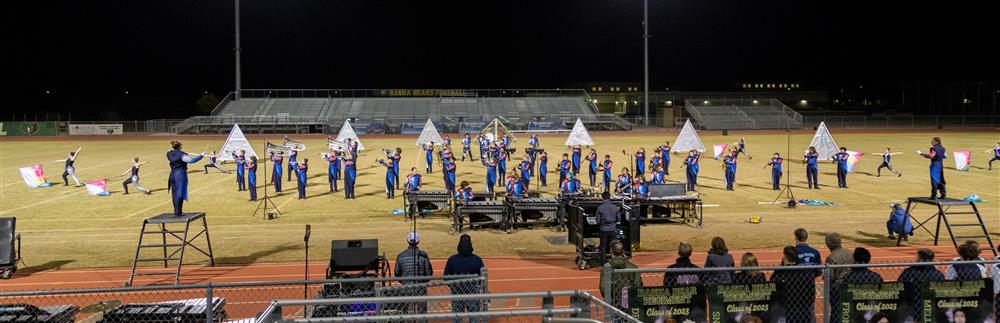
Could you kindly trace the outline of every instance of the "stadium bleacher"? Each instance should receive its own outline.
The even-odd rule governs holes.
[[[685,110],[691,115],[694,122],[698,128],[711,130],[728,129],[796,129],[802,126],[802,116],[776,99],[740,100],[728,99],[726,100],[685,100]]]
[[[238,101],[230,93],[211,116],[193,116],[171,129],[176,133],[225,133],[233,123],[239,123],[244,130],[253,133],[278,131],[335,133],[345,120],[350,120],[359,133],[419,133],[420,126],[429,118],[444,132],[478,132],[487,121],[500,117],[509,121],[511,130],[536,131],[564,131],[579,118],[589,127],[596,130],[630,130],[633,124],[613,114],[599,114],[584,91],[555,91],[537,96],[488,96],[472,91],[465,96],[419,97],[298,97],[276,94],[274,90],[261,91],[246,91]],[[248,95],[259,95],[264,97],[248,97]]]

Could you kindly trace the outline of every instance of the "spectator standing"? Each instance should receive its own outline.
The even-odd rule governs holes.
[[[766,282],[766,278],[763,272],[756,270],[749,270],[743,269],[733,275],[733,283],[740,284],[758,284]],[[759,263],[757,258],[753,253],[747,252],[742,255],[740,267],[744,268],[753,267],[759,267]]]
[[[473,253],[474,250],[471,238],[467,233],[460,236],[457,248],[457,253],[449,258],[446,263],[444,271],[444,275],[466,275],[470,274],[481,275],[482,270],[485,266],[483,260],[477,255]],[[480,311],[480,305],[479,301],[471,300],[452,301],[452,308],[453,312],[476,312]],[[465,283],[463,284],[455,284],[450,286],[451,294],[476,294],[484,292],[476,283]],[[468,322],[473,323],[480,322],[474,318],[470,318]],[[457,323],[462,322],[460,318],[453,321]]]
[[[696,285],[700,283],[700,275],[694,272],[680,273],[671,273],[669,272],[664,274],[663,285],[666,287],[674,287]],[[666,268],[669,269],[694,268],[700,268],[691,262],[690,257],[693,251],[692,246],[686,242],[681,242],[678,247],[678,257],[675,262]]]
[[[711,248],[708,253],[704,268],[720,268],[727,267],[731,268],[735,266],[733,256],[729,253],[723,238],[716,236],[711,241]],[[707,284],[728,284],[732,283],[732,271],[715,271],[706,273],[705,282]]]

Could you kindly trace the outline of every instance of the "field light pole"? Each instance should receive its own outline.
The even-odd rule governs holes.
[[[648,0],[643,1],[644,6],[643,17],[643,32],[644,54],[644,79],[643,83],[644,87],[644,122],[645,126],[649,127],[649,53],[648,17]]]
[[[235,60],[235,75],[234,98],[235,100],[239,100],[241,95],[241,56],[240,33],[240,0],[234,0],[235,34],[235,46],[234,50]]]

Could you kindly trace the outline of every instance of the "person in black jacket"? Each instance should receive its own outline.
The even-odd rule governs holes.
[[[701,282],[700,275],[694,272],[676,273],[678,272],[668,272],[664,274],[663,283],[663,287],[673,287],[697,285]],[[690,257],[693,251],[692,246],[686,242],[681,242],[678,247],[678,259],[676,259],[675,263],[667,267],[669,269],[692,268],[700,268],[691,262]]]
[[[922,312],[922,308],[920,302],[920,296],[922,292],[922,282],[940,282],[945,280],[944,275],[932,265],[914,265],[904,270],[899,276],[897,281],[904,284],[905,289],[904,294],[908,296],[909,304],[911,308],[912,317],[914,322],[922,322],[921,316]],[[919,249],[917,252],[917,257],[916,261],[922,263],[929,263],[934,261],[935,254],[932,250],[926,249]]]
[[[766,278],[763,272],[756,270],[746,270],[744,269],[734,274],[732,280],[736,284],[758,284],[766,282]],[[753,253],[747,252],[742,255],[740,267],[746,268],[747,267],[759,267],[759,263],[757,258]]]
[[[725,241],[721,237],[717,236],[711,240],[711,248],[708,253],[704,268],[711,268],[726,267],[731,268],[735,266],[734,260],[732,256],[728,251]],[[732,271],[715,271],[706,273],[704,284],[728,284],[732,283]]]
[[[883,279],[879,274],[872,271],[865,267],[853,267],[849,273],[843,278],[843,283],[850,284],[879,284],[883,283]],[[854,264],[869,264],[871,259],[871,253],[865,248],[859,247],[854,250],[853,256],[854,260]]]
[[[606,191],[601,194],[603,202],[597,209],[597,215],[599,223],[600,255],[600,261],[602,265],[606,262],[606,254],[610,252],[609,247],[611,241],[615,240],[617,232],[617,225],[620,220],[620,212],[619,207],[610,201],[610,193]]]
[[[771,277],[771,281],[780,284],[780,289],[784,291],[785,302],[784,300],[786,322],[811,323],[815,322],[815,315],[814,302],[816,298],[815,281],[814,270],[804,269],[795,269],[799,260],[798,254],[795,247],[791,246],[786,246],[783,251],[782,266],[793,267],[789,269],[775,270]]]
[[[433,276],[433,271],[428,254],[418,248],[420,237],[416,232],[410,232],[407,238],[408,248],[397,255],[395,267],[395,277],[410,277]],[[398,290],[397,294],[386,296],[411,296],[426,295],[427,292],[426,287],[414,287],[412,288],[403,288]],[[427,307],[426,303],[409,303],[401,309],[407,313],[426,313]],[[428,281],[422,280],[402,280],[400,284],[405,285],[425,283]]]
[[[457,248],[457,253],[449,258],[446,263],[444,271],[444,275],[464,275],[471,274],[482,275],[482,270],[485,266],[481,258],[473,253],[473,247],[471,238],[467,233],[460,236]],[[476,283],[450,284],[451,294],[476,294],[485,292]],[[480,302],[473,300],[465,300],[461,301],[452,301],[452,308],[453,312],[476,312],[480,311]],[[470,323],[479,322],[474,318],[470,318]],[[461,320],[457,320],[454,322],[461,322]]]

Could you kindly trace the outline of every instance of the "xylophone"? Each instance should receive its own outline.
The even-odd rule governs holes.
[[[561,201],[556,198],[512,198],[507,200],[511,207],[511,217],[513,221],[529,225],[537,223],[551,224],[555,223],[560,231],[563,228],[564,218]]]
[[[468,227],[474,229],[480,226],[491,224],[497,224],[503,230],[509,234],[511,227],[510,215],[507,204],[503,201],[494,201],[469,201],[458,203],[454,212],[451,233],[461,232],[465,223],[465,218],[468,217]]]
[[[445,190],[427,190],[425,191],[418,191],[406,192],[404,195],[404,211],[406,209],[407,217],[411,218],[417,214],[424,215],[424,211],[446,210],[452,211],[450,203],[451,199],[451,194]]]

